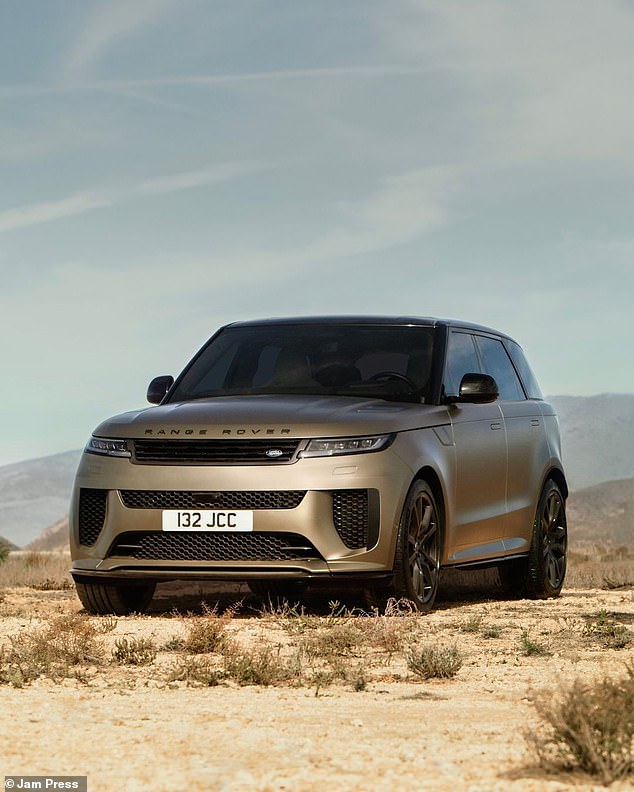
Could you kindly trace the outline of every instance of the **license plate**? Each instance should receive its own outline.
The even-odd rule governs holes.
[[[162,515],[162,527],[164,531],[223,531],[246,532],[253,530],[253,512],[242,510],[235,511],[223,510],[163,510]]]

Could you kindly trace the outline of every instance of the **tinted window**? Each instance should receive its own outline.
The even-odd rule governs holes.
[[[480,373],[481,369],[477,354],[471,334],[460,332],[451,332],[449,337],[448,344],[444,383],[444,391],[446,396],[458,396],[461,379],[467,373]]]
[[[525,395],[512,363],[501,341],[490,337],[476,336],[476,342],[479,349],[485,373],[494,377],[499,388],[500,400],[525,400]]]
[[[269,394],[280,393],[349,395],[417,402],[427,400],[433,341],[433,328],[420,327],[341,325],[269,325],[226,328],[208,345],[189,367],[171,397],[171,401],[238,394]]]
[[[521,378],[529,398],[534,399],[542,400],[543,396],[540,387],[534,374],[520,346],[514,342],[507,339],[505,341],[506,347]]]

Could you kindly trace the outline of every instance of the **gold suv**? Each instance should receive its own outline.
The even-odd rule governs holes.
[[[318,317],[233,323],[219,330],[177,377],[154,378],[147,392],[151,407],[113,417],[96,428],[78,466],[70,513],[72,573],[80,600],[89,612],[122,614],[147,608],[159,580],[190,579],[246,581],[257,594],[298,595],[310,581],[327,580],[340,586],[361,585],[379,595],[405,597],[423,612],[434,605],[441,567],[497,566],[508,591],[535,597],[557,596],[566,572],[567,537],[565,507],[568,492],[561,459],[558,419],[543,396],[519,345],[508,336],[485,327],[455,321],[404,317]]]

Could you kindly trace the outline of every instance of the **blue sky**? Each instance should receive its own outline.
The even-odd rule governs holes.
[[[634,4],[629,0],[477,0],[216,0],[3,0],[0,11],[0,330],[3,375],[0,465],[82,446],[97,422],[111,414],[143,405],[148,380],[156,374],[177,373],[215,328],[233,319],[312,313],[384,313],[450,316],[502,328],[523,343],[547,395],[633,392],[634,196]]]

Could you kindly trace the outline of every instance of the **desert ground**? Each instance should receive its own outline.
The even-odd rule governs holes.
[[[0,766],[5,775],[88,775],[88,790],[353,790],[550,791],[604,789],[600,780],[573,769],[543,769],[528,734],[545,734],[545,726],[536,709],[535,700],[554,699],[568,683],[622,675],[634,659],[634,588],[568,586],[557,600],[511,600],[487,588],[451,581],[444,583],[436,609],[428,615],[413,614],[404,603],[391,603],[387,611],[372,611],[362,597],[352,593],[343,600],[330,591],[310,592],[302,603],[263,602],[241,586],[162,584],[148,614],[123,617],[87,617],[71,588],[63,585],[0,585]],[[419,667],[424,648],[436,651],[444,678],[425,678]],[[634,789],[631,778],[612,783],[611,790]]]

